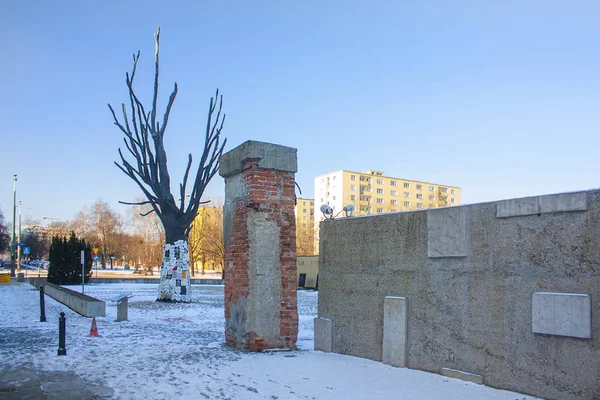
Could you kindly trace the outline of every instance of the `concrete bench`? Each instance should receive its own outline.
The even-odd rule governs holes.
[[[45,290],[45,294],[68,307],[79,314],[86,317],[105,317],[105,302],[87,295],[48,282],[44,279],[38,278],[29,279],[29,283],[38,288],[43,285]]]
[[[117,303],[117,321],[128,320],[128,298],[133,294],[130,292],[128,293],[122,293],[117,295],[110,300]]]

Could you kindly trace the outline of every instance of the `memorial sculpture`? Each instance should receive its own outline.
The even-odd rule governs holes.
[[[219,169],[219,158],[222,154],[227,140],[220,141],[226,114],[222,114],[222,97],[217,89],[215,97],[210,99],[203,152],[197,166],[195,178],[188,193],[188,181],[194,160],[190,152],[182,182],[179,186],[178,198],[177,202],[171,191],[171,179],[167,164],[167,156],[163,141],[170,115],[178,90],[176,82],[168,101],[162,120],[157,117],[157,108],[159,84],[159,57],[160,27],[155,34],[155,73],[151,109],[147,110],[134,91],[134,80],[140,52],[133,56],[133,68],[131,74],[126,73],[126,81],[129,97],[129,106],[122,104],[122,120],[118,117],[113,107],[109,105],[115,124],[125,136],[123,140],[129,154],[125,153],[119,148],[120,163],[114,164],[138,185],[146,197],[145,201],[132,203],[128,202],[119,203],[131,205],[148,205],[150,209],[145,215],[155,212],[164,227],[165,239],[158,296],[158,301],[176,301],[187,302],[191,301],[190,270],[187,240],[190,228],[199,208],[204,190]]]

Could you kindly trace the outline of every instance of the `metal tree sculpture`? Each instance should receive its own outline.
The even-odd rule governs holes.
[[[133,56],[133,68],[131,74],[126,73],[126,84],[128,89],[131,112],[129,117],[127,105],[122,104],[123,121],[120,121],[111,105],[109,105],[115,124],[126,135],[123,139],[127,149],[134,159],[133,163],[127,160],[119,147],[121,164],[115,162],[116,166],[137,183],[147,200],[139,203],[119,202],[130,205],[142,205],[149,204],[153,209],[148,213],[155,212],[163,224],[166,242],[161,270],[161,280],[159,292],[159,300],[186,301],[190,300],[189,269],[189,258],[187,252],[187,236],[198,210],[204,190],[219,168],[219,158],[222,154],[227,139],[220,143],[220,137],[226,115],[222,113],[222,97],[217,89],[215,98],[210,98],[204,146],[186,207],[186,191],[193,158],[190,152],[182,183],[179,186],[179,199],[177,204],[171,190],[170,176],[167,165],[167,156],[163,142],[171,110],[177,94],[178,88],[176,82],[169,99],[162,121],[157,120],[157,106],[159,83],[159,53],[160,27],[155,34],[155,63],[154,86],[151,111],[147,111],[135,93],[133,85],[140,52]]]

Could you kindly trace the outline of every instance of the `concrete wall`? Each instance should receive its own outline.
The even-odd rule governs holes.
[[[322,344],[324,350],[378,360],[384,359],[384,298],[403,297],[408,307],[405,360],[407,367],[434,372],[454,370],[482,376],[485,384],[551,399],[600,399],[600,191],[588,191],[422,211],[324,221],[321,225],[318,322],[315,326],[315,345]],[[395,343],[401,343],[402,332],[398,332]]]
[[[40,285],[43,285],[45,294],[70,308],[79,314],[86,317],[96,317],[105,316],[105,302],[75,291],[47,282],[42,279],[36,278],[29,281],[34,286],[39,289]]]
[[[300,273],[306,274],[305,288],[317,288],[317,282],[319,270],[319,256],[297,256],[297,262],[296,260],[297,270],[297,285],[299,285]]]

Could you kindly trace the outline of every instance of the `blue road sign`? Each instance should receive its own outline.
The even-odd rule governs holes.
[[[23,247],[23,254],[26,255],[30,255],[30,247]]]
[[[97,261],[99,258],[96,254],[94,257],[94,261]]]

